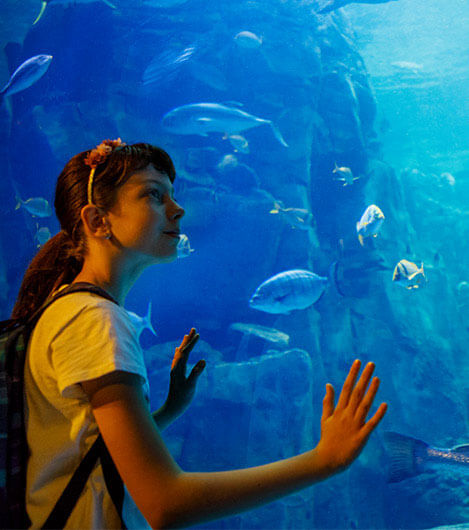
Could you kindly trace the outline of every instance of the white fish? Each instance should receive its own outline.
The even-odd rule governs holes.
[[[47,6],[52,3],[55,4],[69,4],[86,3],[90,3],[98,1],[96,0],[43,0],[40,12],[36,19],[33,23],[33,25],[37,23],[41,18]],[[99,0],[101,1],[113,9],[117,8],[108,0]]]
[[[265,124],[270,126],[277,140],[286,147],[288,146],[282,136],[278,129],[271,120],[260,118],[243,111],[238,108],[215,103],[197,103],[181,106],[173,109],[163,116],[162,120],[162,124],[165,129],[176,134],[195,134],[206,136],[210,132],[218,132],[230,135]]]
[[[403,287],[410,289],[414,289],[418,288],[426,282],[426,276],[425,278],[423,263],[421,263],[420,269],[416,264],[405,259],[399,261],[394,270],[392,280]]]
[[[278,314],[290,314],[291,310],[304,309],[312,305],[320,298],[324,291],[330,280],[335,281],[335,273],[336,261],[331,265],[330,274],[330,279],[326,277],[322,277],[310,271],[301,269],[293,270],[288,270],[275,275],[262,283],[255,291],[249,302],[251,308],[269,313]]]
[[[232,323],[229,328],[240,332],[246,334],[254,335],[268,341],[285,347],[288,346],[289,340],[290,339],[289,335],[276,329],[256,324],[240,323]]]
[[[233,135],[225,136],[224,139],[228,139],[233,147],[235,152],[240,152],[246,154],[250,153],[249,152],[249,145],[247,140],[244,136],[237,134],[231,134]]]
[[[335,180],[342,181],[344,182],[343,186],[352,185],[354,181],[359,179],[359,177],[354,177],[352,172],[350,168],[348,167],[339,167],[335,162],[335,167],[333,171],[334,174],[337,174],[341,176],[335,178]]]
[[[385,218],[384,214],[378,206],[373,204],[368,206],[362,216],[359,222],[356,223],[356,228],[360,244],[364,247],[364,237],[376,237],[380,229]]]
[[[423,65],[418,63],[407,61],[396,61],[391,63],[391,67],[392,66],[398,70],[404,72],[410,72],[414,74],[417,74],[421,72],[423,68]]]
[[[190,256],[191,253],[195,250],[191,248],[189,240],[187,235],[183,234],[180,234],[179,239],[179,241],[177,245],[177,256],[178,258],[182,258]]]
[[[152,325],[151,320],[151,311],[152,303],[150,300],[148,307],[147,313],[145,317],[141,317],[132,311],[126,310],[129,316],[131,321],[137,332],[137,339],[139,338],[144,329],[149,329],[155,336],[157,335]]]
[[[185,49],[173,49],[169,48],[154,57],[145,70],[142,77],[142,81],[145,86],[154,84],[169,83],[175,80],[175,78],[181,67],[185,63],[190,60],[197,48],[193,45],[183,48]]]
[[[455,178],[452,174],[448,172],[443,172],[445,173],[441,173],[440,177],[441,181],[442,181],[450,186],[454,186],[456,182]]]
[[[50,55],[43,55],[45,54],[31,57],[22,63],[15,71],[8,82],[0,92],[0,95],[7,96],[17,93],[31,86],[32,85],[43,76],[49,67],[53,57]]]
[[[302,230],[308,230],[312,229],[313,219],[313,214],[306,209],[302,208],[284,208],[282,201],[276,201],[273,209],[268,213],[274,214],[278,214],[289,224],[294,228],[298,228]]]
[[[25,201],[21,199],[17,192],[16,197],[17,203],[15,209],[16,210],[20,208],[21,206],[26,209],[29,213],[35,217],[42,217],[40,218],[48,217],[52,215],[52,210],[47,200],[43,198],[30,198]]]
[[[262,44],[262,38],[253,33],[249,31],[240,31],[234,38],[235,42],[242,48],[253,49],[259,48]]]
[[[37,247],[39,248],[40,247],[46,243],[51,237],[51,233],[48,227],[41,227],[36,223],[37,230],[35,235],[34,238],[38,243]]]

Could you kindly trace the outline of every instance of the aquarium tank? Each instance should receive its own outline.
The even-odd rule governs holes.
[[[147,268],[129,294],[124,307],[135,316],[151,385],[152,408],[159,407],[166,396],[173,350],[192,326],[201,337],[190,358],[191,366],[203,357],[207,364],[190,409],[162,434],[178,464],[186,471],[217,471],[259,465],[307,451],[318,442],[323,397],[327,381],[339,389],[353,360],[374,361],[381,385],[376,402],[387,401],[388,412],[357,460],[343,473],[258,509],[198,526],[209,529],[404,529],[469,527],[469,351],[469,202],[469,2],[463,0],[185,0],[2,0],[0,25],[1,141],[0,274],[1,320],[9,318],[25,270],[38,249],[60,229],[53,208],[56,178],[70,157],[109,138],[131,143],[146,141],[167,149],[176,164],[175,196],[186,212],[181,224],[185,236],[176,262]]]

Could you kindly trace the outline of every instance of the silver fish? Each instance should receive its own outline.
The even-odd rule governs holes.
[[[390,1],[398,1],[396,0],[330,0],[323,8],[321,8],[318,12],[322,14],[328,13],[352,3],[376,4],[386,3]]]
[[[289,340],[290,339],[289,335],[276,329],[256,324],[240,323],[232,323],[229,328],[234,330],[239,331],[244,334],[254,335],[261,338],[265,340],[285,347],[288,346]]]
[[[224,139],[228,139],[233,147],[235,152],[240,152],[245,154],[249,154],[249,145],[247,140],[244,136],[237,134],[233,134],[229,136],[225,135]]]
[[[19,194],[16,194],[16,198],[17,202],[15,210],[19,209],[21,206],[26,209],[29,213],[35,217],[48,217],[52,215],[52,210],[47,200],[43,198],[30,198],[24,201],[20,198]]]
[[[453,471],[458,471],[465,475],[469,475],[469,444],[458,445],[452,448],[439,448],[433,447],[421,440],[395,432],[389,431],[384,433],[384,439],[390,462],[388,477],[388,482],[398,482],[425,472],[437,472],[446,469]]]
[[[177,256],[178,258],[182,258],[190,256],[191,253],[195,250],[191,248],[189,240],[187,235],[183,234],[180,234],[179,239],[179,241],[177,245]]]
[[[335,180],[342,181],[344,182],[343,186],[352,185],[354,181],[359,179],[359,177],[354,177],[352,172],[350,168],[348,167],[339,167],[335,162],[335,167],[333,171],[334,174],[337,174],[341,176],[335,178]]]
[[[308,270],[297,269],[285,271],[275,275],[262,283],[255,291],[249,302],[251,308],[269,313],[278,314],[290,314],[291,311],[297,309],[304,309],[315,303],[320,297],[324,291],[329,281],[327,277],[322,277]]]
[[[40,228],[38,224],[36,224],[37,230],[35,235],[34,238],[38,243],[37,247],[39,248],[40,247],[46,243],[51,237],[51,233],[48,227],[41,227]]]
[[[235,42],[242,48],[252,49],[259,48],[262,44],[263,39],[255,34],[249,31],[240,31],[234,38]]]
[[[42,3],[41,9],[37,17],[33,23],[33,25],[37,23],[42,17],[47,6],[52,3],[55,4],[65,4],[88,3],[95,2],[98,0],[43,0]],[[113,9],[117,8],[108,0],[100,0]]]
[[[167,83],[174,81],[177,74],[183,64],[190,60],[197,48],[193,45],[180,50],[181,49],[166,49],[161,53],[154,57],[145,70],[142,77],[142,81],[144,85]]]
[[[313,214],[306,209],[302,208],[284,208],[282,201],[276,201],[273,209],[268,213],[274,214],[278,214],[293,228],[298,228],[302,230],[311,230],[313,222]]]
[[[224,133],[228,135],[234,134],[265,124],[270,126],[277,140],[286,147],[288,146],[282,136],[280,132],[273,122],[269,120],[257,117],[234,107],[216,103],[197,103],[181,106],[173,109],[163,116],[162,120],[162,124],[165,129],[176,134],[195,134],[206,136],[210,132],[217,132]]]
[[[151,320],[151,311],[152,303],[150,300],[148,307],[147,313],[145,317],[141,317],[132,311],[126,310],[128,314],[133,325],[137,332],[137,338],[139,338],[144,329],[149,329],[155,336],[157,335],[152,325]]]
[[[17,93],[31,86],[32,85],[43,76],[49,67],[53,57],[50,55],[37,55],[28,59],[19,66],[12,75],[9,81],[0,92],[0,95],[7,96]]]
[[[392,280],[403,287],[409,289],[415,289],[425,284],[426,280],[423,264],[422,262],[420,269],[416,264],[405,259],[399,261],[394,270]]]
[[[362,216],[359,222],[357,222],[356,227],[357,232],[359,241],[362,246],[364,246],[364,237],[376,237],[380,229],[385,218],[384,214],[378,206],[373,204],[368,206]]]

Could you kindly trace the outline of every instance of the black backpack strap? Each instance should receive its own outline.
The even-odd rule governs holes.
[[[67,521],[82,492],[87,480],[99,457],[101,448],[102,438],[99,436],[88,451],[73,475],[42,528],[47,530],[64,528]]]
[[[122,480],[105,445],[101,435],[99,435],[79,465],[62,494],[56,503],[50,515],[42,527],[43,530],[63,529],[66,525],[67,521],[71,514],[98,459],[101,459],[101,463],[104,477],[107,488],[121,520],[122,529],[127,530],[122,517],[122,512],[124,496],[124,488]]]

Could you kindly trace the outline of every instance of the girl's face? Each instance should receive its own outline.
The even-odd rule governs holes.
[[[177,257],[177,246],[179,239],[180,228],[179,223],[184,214],[184,209],[175,201],[173,186],[168,176],[156,170],[153,166],[149,165],[145,168],[134,173],[118,191],[118,195],[116,203],[108,213],[112,234],[118,242],[128,253],[148,257],[148,263],[158,263],[172,261]]]

